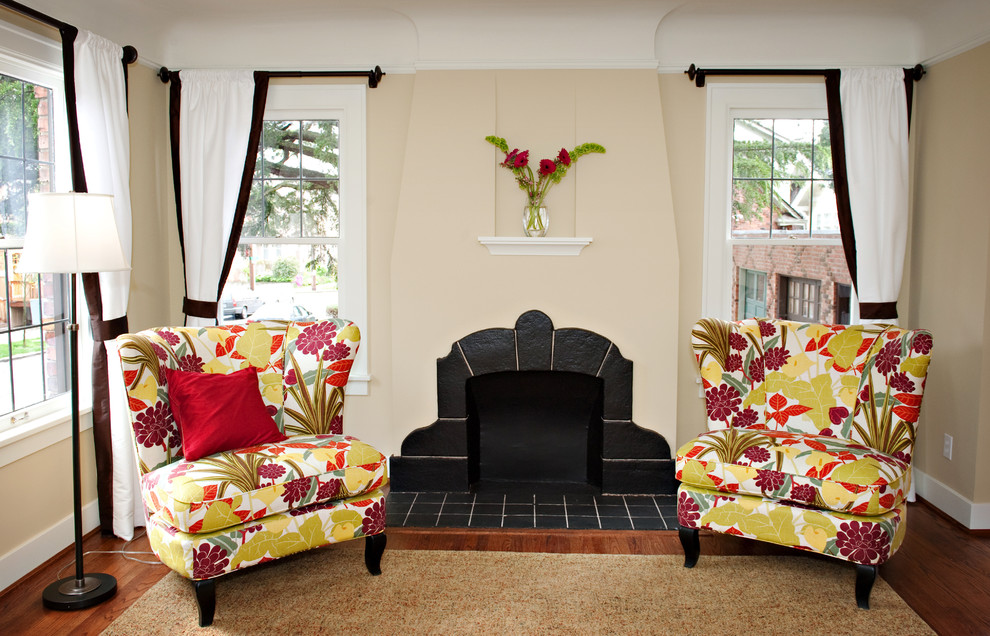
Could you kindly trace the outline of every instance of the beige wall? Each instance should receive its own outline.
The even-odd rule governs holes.
[[[982,79],[990,62],[990,45],[986,45],[929,67],[927,76],[917,85],[913,130],[916,146],[911,271],[913,304],[908,321],[934,330],[936,347],[926,389],[916,462],[918,468],[973,502],[990,502],[990,353],[986,349],[990,327],[988,261],[990,251],[990,217],[986,187],[990,128],[986,122],[986,106],[990,101],[990,86]],[[950,462],[941,455],[944,433],[954,437],[953,458]]]
[[[675,435],[677,314],[670,309],[678,294],[678,264],[663,121],[656,75],[649,71],[437,71],[416,73],[392,258],[391,287],[393,419],[387,451],[396,452],[404,435],[437,419],[435,359],[446,355],[454,341],[481,328],[512,327],[520,314],[533,308],[545,311],[557,327],[583,327],[609,337],[634,364],[634,421],[671,439]],[[585,156],[549,196],[550,236],[591,236],[594,242],[578,257],[492,256],[477,238],[497,234],[521,237],[521,213],[525,198],[512,182],[512,175],[496,166],[502,155],[483,140],[489,133],[505,137],[511,146],[531,149],[533,158],[553,157],[561,147],[594,141],[607,147],[607,154]]]

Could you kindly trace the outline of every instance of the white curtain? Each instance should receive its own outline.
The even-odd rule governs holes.
[[[250,134],[255,83],[252,71],[185,70],[180,72],[181,86],[179,155],[180,159],[181,203],[187,299],[215,303],[218,299],[218,287],[236,207]],[[188,316],[187,325],[202,326],[215,324],[215,320]]]
[[[902,68],[841,69],[840,77],[841,108],[844,130],[850,205],[856,242],[857,274],[857,295],[861,303],[883,303],[896,302],[902,281],[908,224],[908,126],[906,92]]]
[[[132,250],[131,202],[129,188],[129,134],[126,99],[126,89],[122,64],[122,47],[102,37],[87,31],[80,31],[74,42],[76,105],[80,142],[88,192],[114,195],[115,219],[125,257],[130,263]],[[143,506],[139,492],[127,406],[115,343],[106,341],[110,392],[112,471],[113,525],[115,534],[129,540],[132,536],[134,526],[143,524]],[[100,273],[100,286],[104,321],[126,316],[129,295],[130,271]]]

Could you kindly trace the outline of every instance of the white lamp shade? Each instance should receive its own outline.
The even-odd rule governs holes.
[[[33,193],[28,195],[28,218],[23,250],[18,265],[19,273],[84,273],[129,270],[130,266],[123,254],[114,215],[112,195],[81,193]]]

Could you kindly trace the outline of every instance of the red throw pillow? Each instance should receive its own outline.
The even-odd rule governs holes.
[[[215,374],[165,369],[170,404],[174,419],[181,432],[183,453],[186,460],[193,461],[214,453],[281,441],[288,439],[279,430],[262,399],[259,389],[257,367],[249,367],[230,374]]]

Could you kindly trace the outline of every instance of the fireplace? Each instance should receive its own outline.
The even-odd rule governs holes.
[[[450,353],[437,361],[438,421],[410,433],[402,443],[400,455],[391,457],[391,486],[394,491],[427,491],[464,492],[488,486],[535,485],[563,490],[590,488],[609,494],[673,494],[675,486],[669,445],[660,434],[640,427],[632,421],[632,392],[633,366],[610,340],[592,331],[574,328],[555,329],[547,314],[533,310],[520,315],[513,329],[489,328],[468,335],[452,344]]]

